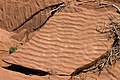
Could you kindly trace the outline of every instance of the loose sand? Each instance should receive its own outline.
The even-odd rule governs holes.
[[[19,1],[15,0],[11,0],[6,2],[4,1],[0,1],[1,6],[2,4],[0,14],[3,16],[0,16],[0,29],[0,64],[0,80],[55,80],[67,80],[70,76],[48,75],[45,76],[27,75],[17,72],[9,70],[2,68],[4,66],[9,66],[1,60],[7,61],[6,62],[14,64],[23,66],[29,68],[40,70],[53,73],[56,74],[68,74],[68,75],[75,70],[75,69],[92,61],[104,53],[105,53],[108,48],[109,48],[112,41],[108,41],[106,37],[102,35],[95,30],[98,25],[103,26],[105,22],[108,23],[110,22],[108,18],[109,14],[113,15],[115,20],[120,21],[120,14],[117,13],[115,9],[111,7],[107,7],[108,12],[103,8],[98,8],[97,3],[89,2],[90,3],[85,3],[81,2],[71,1],[69,6],[66,7],[51,17],[43,27],[36,31],[31,30],[35,27],[35,26],[40,25],[44,22],[49,15],[50,14],[46,14],[51,10],[49,9],[38,14],[27,22],[20,28],[15,31],[12,30],[19,26],[33,14],[41,9],[43,9],[47,6],[58,4],[64,2],[66,3],[66,0],[45,0],[43,1],[39,0],[33,1],[35,0],[21,0]],[[96,73],[84,75],[84,73],[82,77],[86,77],[86,80],[119,80],[120,78],[119,73],[120,75],[120,68],[119,61],[115,66],[114,68],[108,68],[108,71],[104,70],[103,71],[99,77]],[[17,47],[18,49],[14,53],[10,55],[9,52],[10,47]],[[110,4],[109,0],[102,0],[102,3],[108,3]],[[113,3],[119,6],[120,7],[119,3]],[[78,80],[82,80],[79,76]],[[82,5],[80,4],[83,3]]]

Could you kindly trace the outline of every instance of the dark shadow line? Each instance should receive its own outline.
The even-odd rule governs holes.
[[[44,76],[51,74],[48,72],[36,69],[29,68],[19,65],[10,63],[4,60],[1,60],[4,62],[10,65],[11,66],[2,67],[2,68],[13,71],[22,73],[28,75],[33,74],[31,75]]]
[[[48,75],[49,73],[41,70],[33,69],[25,67],[18,65],[14,64],[10,64],[12,65],[6,67],[2,67],[2,68],[10,70],[17,72],[18,72],[22,73],[26,75],[30,75],[31,73],[31,75],[44,76]]]
[[[39,10],[39,11],[36,12],[27,19],[16,28],[11,31],[15,31],[21,27],[30,20],[40,12],[50,7],[53,7],[54,6],[63,4],[64,2],[61,3],[49,6]]]
[[[38,26],[35,26],[37,27],[32,29],[35,31],[43,26],[52,16],[51,14],[45,21],[45,22]]]

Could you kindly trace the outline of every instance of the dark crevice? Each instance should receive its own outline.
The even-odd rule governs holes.
[[[31,19],[42,11],[44,11],[46,9],[54,7],[58,7],[60,5],[64,3],[59,3],[61,4],[57,4],[46,7],[42,9],[41,9],[33,14],[27,19],[16,28],[11,31],[15,31],[22,27],[24,24],[31,20]],[[46,22],[46,21],[41,25],[43,26]],[[50,18],[50,17],[49,16],[49,18]],[[47,17],[47,19],[48,19],[48,18]]]
[[[36,69],[34,69],[26,67],[19,65],[10,63],[4,60],[1,60],[4,62],[10,65],[11,66],[7,66],[3,67],[2,68],[13,71],[23,73],[21,74],[30,75],[34,75],[41,76],[52,75],[65,76],[70,76],[70,74],[56,74],[58,73],[54,74],[50,72],[40,70]]]
[[[56,11],[52,13],[51,14],[42,24],[37,26],[34,28],[33,27],[33,31],[35,31],[42,27],[45,23],[46,24],[47,21],[54,15]]]
[[[42,24],[37,26],[34,28],[33,27],[33,31],[35,31],[43,26],[50,18],[51,17],[53,16],[49,16]]]
[[[47,18],[42,24],[40,24],[34,28],[33,28],[33,31],[35,31],[42,27],[44,24],[46,24],[46,22],[58,11],[53,9],[54,9],[58,8],[60,5],[64,3],[58,4],[51,7],[51,10],[55,10],[51,12],[51,14]],[[59,10],[59,9],[58,9]]]
[[[31,73],[31,75],[44,76],[48,75],[49,73],[41,70],[33,69],[25,67],[19,65],[11,64],[10,66],[4,67],[3,68],[17,72],[24,73],[22,74],[30,75]]]

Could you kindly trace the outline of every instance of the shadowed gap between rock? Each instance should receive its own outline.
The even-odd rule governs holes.
[[[33,69],[25,67],[19,65],[11,64],[11,65],[6,67],[2,67],[2,68],[7,69],[13,71],[18,72],[28,75],[32,74],[31,75],[44,76],[48,75],[49,73],[41,70]]]
[[[8,66],[3,66],[2,68],[13,71],[23,73],[21,74],[31,75],[44,76],[48,75],[52,75],[65,76],[70,76],[70,74],[57,74],[59,73],[54,74],[50,72],[40,70],[36,69],[29,68],[19,65],[10,63],[4,60],[1,60],[4,62],[10,65]]]
[[[46,7],[42,9],[41,9],[33,14],[27,19],[16,28],[11,31],[15,31],[22,27],[24,24],[31,20],[31,19],[42,11],[48,8],[51,8],[56,6],[57,7],[62,4],[64,4],[64,2],[57,4]],[[47,22],[48,18],[47,19],[42,25],[42,26]],[[49,18],[50,18],[50,17],[49,16]],[[40,24],[40,26],[41,26],[41,25]],[[35,28],[35,30],[36,30],[36,29]]]

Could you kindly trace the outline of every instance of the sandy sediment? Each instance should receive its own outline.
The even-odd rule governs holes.
[[[104,26],[105,23],[109,23],[110,22],[108,18],[110,16],[109,14],[113,15],[115,20],[120,21],[120,14],[116,13],[114,9],[110,7],[106,8],[108,9],[107,13],[104,8],[97,9],[92,7],[86,6],[88,4],[78,5],[72,5],[71,3],[71,6],[66,7],[49,19],[47,22],[40,30],[36,31],[35,35],[24,45],[19,47],[19,48],[16,52],[9,56],[5,57],[4,58],[3,60],[9,63],[19,65],[30,68],[44,71],[48,72],[52,72],[56,74],[51,76],[49,77],[53,80],[67,80],[69,76],[58,76],[57,74],[66,74],[68,75],[75,70],[75,69],[92,61],[104,53],[105,53],[108,48],[109,48],[112,41],[108,41],[106,37],[98,32],[96,31],[96,27],[100,26]],[[24,3],[27,7],[24,8],[25,9],[28,8],[26,11],[21,11],[19,10],[23,10],[23,8],[18,9],[19,14],[23,14],[21,18],[14,20],[10,15],[9,19],[7,17],[5,18],[6,22],[9,26],[6,25],[5,30],[11,31],[17,26],[21,24],[22,23],[18,23],[19,22],[23,21],[36,11],[45,7],[45,6],[41,8],[37,8],[35,7],[39,4],[33,1],[31,5],[29,1]],[[91,79],[92,80],[103,80],[103,76],[105,80],[109,80],[113,79],[113,80],[117,79],[119,80],[119,63],[118,65],[117,63],[115,68],[110,68],[109,72],[105,71],[99,76],[101,77],[97,77],[97,75],[91,74],[87,78]],[[18,79],[29,80],[31,77],[31,80],[35,80],[40,79],[44,80],[49,80],[48,75],[43,77],[39,76],[27,76],[20,73],[21,74],[14,74],[14,72],[10,71],[10,72],[3,69],[0,70],[3,71],[5,75],[2,77],[0,77],[2,79],[6,74],[6,72],[9,72],[8,76],[12,79],[14,79],[10,76],[13,75]],[[33,26],[38,24],[39,23],[35,23],[36,18],[42,14],[38,15],[29,22],[20,29],[20,31],[22,32],[18,33],[24,35],[25,32],[24,27],[28,30],[30,26]],[[45,1],[46,2],[42,2],[43,5],[51,3],[50,5],[60,2],[53,1],[49,2]],[[20,35],[13,36],[14,39],[21,41],[22,38],[15,38]],[[44,21],[44,20],[48,16],[40,18]],[[18,2],[21,3],[25,2],[22,0]],[[8,14],[12,15],[13,13],[6,13],[6,15]],[[33,9],[32,13],[28,11],[29,9],[32,11]],[[12,22],[11,21],[17,21],[17,23]],[[12,2],[7,4],[10,4],[15,1],[10,1]],[[9,22],[13,25],[8,24]],[[89,4],[90,6],[93,4]],[[16,13],[18,12],[14,13],[14,14],[18,14]],[[6,21],[8,20],[12,20],[10,21]],[[107,47],[104,45],[108,45]],[[3,28],[2,25],[1,28]],[[60,3],[62,2],[61,0]],[[17,4],[16,2],[15,5]],[[20,36],[23,37],[25,36]]]

